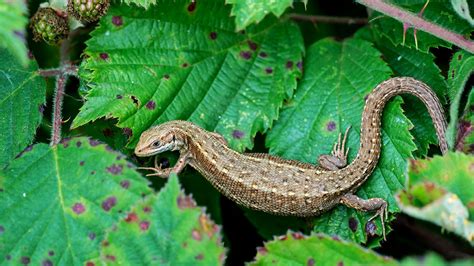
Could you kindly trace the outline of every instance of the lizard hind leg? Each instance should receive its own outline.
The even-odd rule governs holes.
[[[347,157],[349,149],[346,150],[345,146],[350,126],[346,130],[343,138],[341,142],[341,133],[339,133],[338,141],[334,145],[331,155],[323,155],[319,156],[318,161],[320,166],[328,170],[334,171],[343,168],[347,165]]]
[[[371,217],[368,221],[372,221],[374,219],[379,216],[381,220],[382,232],[384,240],[386,240],[385,227],[384,223],[388,218],[388,212],[387,203],[384,199],[380,198],[363,199],[353,194],[346,194],[340,199],[340,203],[348,207],[353,208],[360,211],[376,211],[375,215]]]

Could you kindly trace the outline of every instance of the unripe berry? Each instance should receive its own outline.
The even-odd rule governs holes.
[[[99,19],[106,13],[110,4],[110,0],[68,0],[68,13],[73,16],[77,19],[83,22],[93,22]]]
[[[47,7],[45,8],[39,8],[35,15],[31,18],[31,22],[30,27],[33,32],[33,38],[35,41],[39,41],[42,39],[49,44],[54,44],[58,43],[62,39],[66,38],[69,32],[68,19],[60,15],[52,8]]]

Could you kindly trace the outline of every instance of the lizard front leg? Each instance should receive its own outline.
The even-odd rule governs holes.
[[[191,157],[190,152],[186,152],[182,154],[180,154],[178,161],[173,168],[169,168],[163,169],[161,168],[161,164],[159,165],[157,164],[157,160],[155,156],[155,161],[154,166],[156,167],[138,167],[138,169],[155,171],[153,172],[155,173],[148,174],[145,176],[158,176],[164,178],[168,178],[171,173],[175,173],[177,174],[181,172],[187,164],[189,161]]]
[[[343,139],[341,143],[341,133],[339,133],[338,141],[334,145],[331,155],[323,155],[319,156],[318,161],[320,166],[328,170],[334,171],[342,168],[347,165],[347,157],[349,149],[345,150],[345,146],[347,139],[348,132],[350,128],[349,126],[345,132]]]
[[[388,218],[388,214],[387,203],[384,199],[380,198],[363,199],[353,194],[346,194],[340,199],[340,203],[351,208],[361,211],[376,211],[375,215],[368,220],[370,221],[380,215],[382,227],[382,232],[384,240],[386,240],[385,231],[384,221]]]

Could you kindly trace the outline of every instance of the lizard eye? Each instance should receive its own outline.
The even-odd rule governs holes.
[[[155,141],[152,145],[153,147],[157,147],[160,146],[160,142],[159,141]]]
[[[172,138],[173,142],[177,141],[176,140],[176,138],[174,134]]]

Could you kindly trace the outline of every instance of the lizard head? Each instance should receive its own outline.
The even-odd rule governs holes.
[[[151,128],[143,132],[135,149],[135,154],[140,157],[145,157],[155,155],[167,151],[173,150],[177,150],[181,147],[182,142],[178,140],[177,134],[173,128],[164,124]]]

